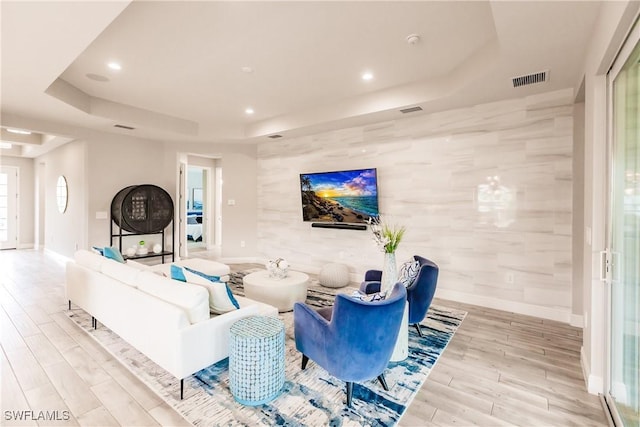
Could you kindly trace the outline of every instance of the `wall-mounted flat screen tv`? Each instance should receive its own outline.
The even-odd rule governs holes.
[[[300,174],[301,193],[303,220],[313,222],[344,223],[366,223],[370,217],[378,216],[378,197],[376,168],[366,169]]]

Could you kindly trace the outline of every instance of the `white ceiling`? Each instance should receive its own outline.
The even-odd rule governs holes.
[[[174,141],[264,141],[269,134],[295,135],[309,131],[396,118],[400,108],[419,105],[426,111],[435,111],[580,86],[584,54],[601,2],[581,1],[441,1],[392,1],[244,2],[240,1],[26,2],[0,2],[2,47],[1,80],[2,125],[42,128],[51,123]],[[549,69],[549,82],[513,89],[510,78]],[[119,61],[123,70],[114,72],[106,67],[108,61]],[[410,46],[405,37],[418,33],[421,42]],[[372,71],[374,79],[365,83],[360,77],[364,71]],[[130,132],[112,127],[115,123],[137,128]],[[256,111],[251,117],[243,112],[249,105]],[[86,74],[103,76],[109,81],[97,81]],[[253,73],[243,72],[242,67],[252,67]]]

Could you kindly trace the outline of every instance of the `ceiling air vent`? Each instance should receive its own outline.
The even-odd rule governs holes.
[[[275,134],[273,135],[269,135],[268,138],[275,139],[283,137],[281,136],[283,135]]]
[[[512,83],[514,88],[538,83],[542,83],[546,81],[548,76],[548,70],[540,72],[522,76],[514,77],[512,79]]]
[[[420,111],[424,110],[419,106],[414,106],[416,107],[412,107],[401,109],[400,112],[404,114]]]
[[[129,126],[117,124],[115,124],[114,127],[128,130],[134,130],[135,128]]]

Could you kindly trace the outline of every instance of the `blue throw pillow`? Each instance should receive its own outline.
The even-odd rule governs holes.
[[[92,249],[96,252],[100,254],[102,256],[104,256],[104,248],[101,248],[96,246],[92,246]]]
[[[210,311],[217,314],[222,314],[240,308],[239,304],[233,295],[226,283],[220,281],[220,277],[208,275],[188,268],[172,264],[171,267],[171,278],[176,280],[206,287],[209,293],[209,301]]]
[[[171,278],[172,279],[177,280],[183,282],[187,282],[187,280],[183,272],[183,268],[173,264],[170,266]]]
[[[103,250],[103,255],[107,258],[112,259],[121,263],[125,263],[125,261],[122,255],[117,247],[113,246],[109,247],[104,247]]]
[[[197,271],[187,267],[184,267],[185,270],[200,276],[212,282],[220,282],[220,276],[208,275],[202,272]]]

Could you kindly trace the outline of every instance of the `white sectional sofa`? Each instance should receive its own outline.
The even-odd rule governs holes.
[[[229,329],[236,320],[253,315],[279,316],[275,307],[245,298],[235,296],[241,308],[224,314],[209,315],[209,293],[205,287],[176,281],[141,267],[123,264],[83,249],[75,253],[75,261],[69,261],[66,266],[66,291],[67,299],[78,306],[181,381],[180,394],[182,399],[184,378],[228,356]]]

